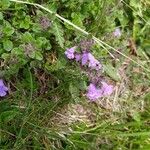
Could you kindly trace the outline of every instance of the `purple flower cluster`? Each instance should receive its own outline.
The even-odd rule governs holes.
[[[91,41],[85,42],[87,41],[82,41],[80,44],[81,51],[80,53],[75,51],[77,47],[77,46],[72,47],[66,50],[65,53],[66,57],[70,60],[74,60],[79,63],[83,66],[85,66],[88,70],[86,71],[90,72],[93,72],[94,69],[96,73],[100,70],[101,70],[102,66],[100,63],[87,49],[89,49],[89,48],[93,42]],[[87,96],[89,100],[94,101],[100,98],[105,96],[109,96],[113,91],[113,86],[108,84],[102,80],[98,77],[91,77],[95,79],[89,84],[86,95]],[[100,82],[100,86],[98,86],[99,84]],[[90,73],[89,73],[89,74],[93,75]],[[96,82],[93,81],[96,80]]]
[[[8,89],[4,84],[3,80],[1,78],[0,80],[0,97],[4,97],[7,93]]]
[[[70,48],[65,51],[65,55],[66,55],[68,59],[74,59],[75,57],[75,52],[76,46],[75,46],[71,48]]]
[[[101,65],[100,63],[90,52],[84,51],[81,53],[74,52],[76,51],[74,50],[78,47],[75,46],[75,47],[70,48],[65,51],[65,54],[68,59],[74,59],[78,62],[80,61],[82,65],[82,66],[87,65],[90,69],[99,70],[101,69]]]
[[[101,82],[101,84],[102,84],[100,88],[95,85],[96,84],[90,83],[90,86],[89,84],[88,89],[86,94],[88,98],[92,101],[98,100],[96,99],[106,96],[110,96],[108,95],[112,94],[113,90],[113,86],[111,85],[109,85],[105,82]]]

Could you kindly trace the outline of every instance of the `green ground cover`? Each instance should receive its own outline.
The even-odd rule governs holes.
[[[40,150],[44,149],[49,150],[132,150],[150,150],[150,42],[150,0],[96,0],[92,1],[88,0],[30,0],[26,1],[8,0],[0,0],[0,150],[7,150],[11,149],[18,150]],[[91,84],[94,86],[91,92],[89,88]],[[75,49],[75,52],[70,52],[70,48]],[[81,57],[77,60],[77,53]],[[83,65],[84,60],[86,64]]]

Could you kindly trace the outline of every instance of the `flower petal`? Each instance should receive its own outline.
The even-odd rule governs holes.
[[[109,85],[105,82],[101,82],[102,84],[102,89],[104,96],[107,96],[112,94],[113,90],[113,86],[111,85]]]
[[[0,81],[0,86],[4,86],[3,80],[1,78]]]
[[[74,59],[75,56],[74,55],[76,47],[75,45],[74,47],[70,48],[65,51],[65,55],[66,55],[68,59]]]
[[[0,97],[2,97],[6,96],[7,93],[4,91],[0,91]]]
[[[81,54],[77,53],[76,55],[75,53],[75,59],[77,62],[80,61],[81,58]]]
[[[88,98],[89,99],[92,101],[94,101],[101,97],[102,97],[102,90],[97,88],[93,83],[90,83],[89,87],[88,88],[87,94],[86,95]]]
[[[93,68],[91,69],[100,70],[101,69],[101,65],[99,61],[96,59],[95,58],[90,52],[88,56],[89,58],[89,67]]]
[[[82,65],[85,65],[88,61],[89,57],[88,59],[88,53],[86,52],[84,52],[82,56],[82,62],[81,60]]]
[[[113,33],[114,36],[116,37],[120,37],[121,36],[121,32],[120,28],[116,28],[114,32]]]

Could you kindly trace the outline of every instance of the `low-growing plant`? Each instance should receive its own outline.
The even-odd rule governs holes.
[[[43,0],[39,1],[35,0],[22,1],[16,0],[1,0],[0,5],[0,101],[0,149],[70,149],[149,149],[149,108],[149,76],[150,72],[149,67],[149,24],[149,4],[148,0],[107,0],[109,1],[99,0],[92,1],[82,0],[77,1],[73,0]]]

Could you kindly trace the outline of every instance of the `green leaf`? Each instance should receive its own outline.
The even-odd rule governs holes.
[[[14,29],[9,22],[5,21],[4,24],[3,33],[7,35],[7,36],[11,36],[14,32],[15,30]]]
[[[17,48],[13,48],[13,51],[12,49],[11,54],[19,55],[23,55],[24,53],[23,49],[20,47],[15,47]]]
[[[79,96],[79,88],[76,87],[78,86],[76,86],[72,83],[70,83],[69,88],[69,92],[70,92],[72,97],[74,100],[78,100]]]
[[[82,22],[82,18],[80,13],[76,14],[78,13],[72,13],[71,16],[73,18],[72,22],[78,26],[84,29],[83,23]]]
[[[53,29],[52,27],[53,31],[54,36],[55,35],[56,40],[62,49],[63,47],[64,49],[64,43],[65,41],[63,35],[64,37],[64,34],[61,24],[57,22],[56,24],[56,21],[53,25]]]
[[[116,81],[120,81],[121,80],[120,76],[117,71],[117,69],[115,68],[110,64],[106,65],[104,65],[104,70],[108,76],[109,76],[114,80]]]
[[[1,58],[5,60],[9,58],[10,55],[7,53],[3,53],[1,56]]]
[[[25,32],[22,36],[22,38],[23,42],[30,43],[34,41],[34,39],[30,33],[29,32]]]
[[[1,0],[0,5],[0,6],[2,9],[6,9],[9,8],[10,4],[10,1],[8,0]]]
[[[35,51],[35,59],[39,60],[39,61],[43,60],[43,56],[39,51]]]
[[[20,24],[20,28],[29,29],[30,25],[30,16],[26,16],[24,20],[22,20]]]
[[[4,40],[3,43],[3,48],[7,51],[11,51],[13,47],[13,43],[9,40]]]
[[[3,14],[4,13],[0,12],[0,20],[3,20]]]
[[[38,37],[36,40],[37,45],[40,47],[41,47],[46,44],[48,40],[44,37]]]
[[[33,51],[27,55],[29,56],[29,57],[34,59],[35,57],[35,51]]]
[[[50,50],[52,46],[51,45],[49,40],[48,40],[44,37],[38,37],[36,40],[36,44],[40,50],[42,47],[43,49]]]
[[[37,33],[41,32],[41,26],[37,23],[32,23],[32,32],[33,30],[36,34]]]

